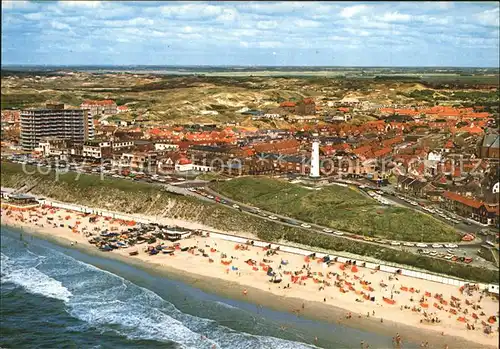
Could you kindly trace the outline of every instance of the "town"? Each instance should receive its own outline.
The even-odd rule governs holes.
[[[168,192],[222,205],[267,222],[308,230],[349,240],[355,240],[449,261],[498,268],[499,186],[499,160],[498,108],[490,102],[485,105],[466,103],[430,103],[425,92],[425,100],[406,103],[379,104],[380,99],[348,94],[337,97],[281,97],[259,109],[255,104],[235,110],[231,122],[216,121],[217,111],[201,111],[204,120],[214,117],[214,121],[182,123],[152,119],[139,114],[146,112],[132,101],[124,104],[114,99],[84,99],[77,105],[51,100],[19,109],[2,110],[2,161],[20,164],[26,174],[34,173],[29,167],[44,173],[51,169],[58,174],[93,175],[97,180],[106,178],[160,186]],[[332,185],[338,188],[355,188],[360,195],[354,199],[368,198],[367,204],[389,208],[386,219],[390,228],[384,233],[383,223],[357,224],[344,217],[338,224],[327,224],[330,213],[318,220],[278,207],[289,204],[289,193],[306,188],[313,190],[330,190]],[[414,225],[405,232],[398,231],[391,215],[397,216],[397,208],[405,209]],[[265,201],[243,194],[264,190],[268,184],[270,198]],[[416,229],[421,224],[437,224],[435,232]],[[37,186],[36,182],[18,187],[17,192],[28,192]],[[289,183],[280,190],[272,192],[279,183]],[[492,90],[491,86],[468,86],[474,88]]]

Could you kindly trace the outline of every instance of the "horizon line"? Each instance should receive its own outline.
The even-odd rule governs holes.
[[[152,64],[68,64],[49,64],[17,63],[9,63],[7,64],[2,64],[0,68],[9,67],[57,67],[107,67],[173,67],[180,68],[184,67],[191,68],[258,68],[335,68],[459,68],[492,69],[500,69],[500,66],[424,66],[402,66],[398,65],[392,66],[379,66],[375,65],[371,66],[351,65],[274,65],[202,65],[204,64],[196,65],[182,65],[168,64],[164,65]]]

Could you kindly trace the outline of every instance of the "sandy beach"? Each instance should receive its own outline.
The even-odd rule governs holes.
[[[395,337],[398,332],[403,342],[427,343],[431,348],[498,348],[498,301],[471,288],[461,290],[457,287],[368,269],[338,262],[328,264],[316,259],[306,260],[303,256],[246,245],[238,245],[233,242],[211,237],[194,236],[180,241],[180,247],[197,247],[189,252],[177,250],[173,255],[159,254],[152,256],[146,253],[147,243],[103,253],[89,243],[85,233],[99,234],[101,230],[107,229],[119,232],[130,227],[119,221],[99,217],[92,223],[82,214],[65,210],[41,208],[30,211],[9,211],[2,209],[2,224],[16,227],[67,246],[104,257],[115,258],[146,270],[182,280],[201,289],[231,298],[241,299],[270,308],[294,313],[301,316],[379,332]],[[283,280],[279,283],[272,283],[266,272],[271,267]],[[133,257],[128,254],[134,249],[139,253]],[[204,249],[208,257],[204,256],[198,249]],[[493,330],[488,334],[483,330],[489,327]],[[193,225],[192,229],[198,229],[203,227]],[[250,260],[256,261],[254,265],[246,262]],[[174,245],[166,240],[165,245]],[[492,315],[496,320],[490,323]]]

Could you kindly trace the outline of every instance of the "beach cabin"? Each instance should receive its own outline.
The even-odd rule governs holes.
[[[189,231],[183,231],[171,230],[167,230],[165,233],[166,239],[172,242],[177,241],[182,239],[186,239],[190,237],[192,233]]]
[[[39,204],[35,197],[30,195],[24,194],[8,194],[5,199],[2,192],[2,208],[22,210],[31,209],[39,206]]]
[[[498,297],[500,292],[499,287],[499,285],[495,285],[492,284],[488,285],[488,291],[489,293],[497,296]]]

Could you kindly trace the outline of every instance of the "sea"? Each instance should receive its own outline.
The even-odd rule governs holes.
[[[0,348],[7,348],[182,348],[211,349],[215,348],[246,349],[359,348],[361,340],[370,344],[370,348],[392,348],[391,338],[377,334],[341,326],[301,318],[292,314],[276,311],[245,302],[222,298],[214,294],[210,294],[178,281],[155,275],[121,262],[88,254],[28,235],[20,230],[1,226],[1,249]]]

